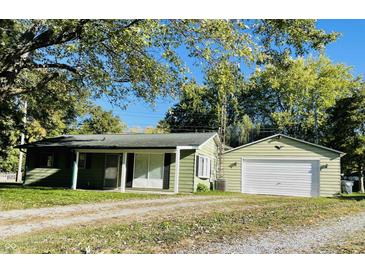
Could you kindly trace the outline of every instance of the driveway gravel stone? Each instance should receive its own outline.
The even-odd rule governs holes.
[[[334,241],[340,241],[348,235],[365,229],[365,212],[355,215],[343,217],[339,219],[328,221],[319,225],[297,229],[288,229],[283,232],[269,232],[259,235],[261,236],[250,237],[243,239],[235,239],[225,242],[216,242],[208,244],[204,246],[196,247],[189,250],[185,250],[179,253],[237,253],[241,254],[280,253],[309,253],[319,247]]]
[[[105,203],[85,204],[70,206],[19,210],[6,211],[0,212],[0,239],[18,235],[48,228],[58,228],[78,224],[90,223],[102,220],[132,216],[143,216],[151,212],[158,211],[171,211],[183,208],[205,206],[210,204],[223,203],[229,201],[238,201],[243,200],[238,198],[208,197],[190,196],[184,197],[142,200],[135,200],[116,202]],[[6,223],[13,220],[17,223]]]

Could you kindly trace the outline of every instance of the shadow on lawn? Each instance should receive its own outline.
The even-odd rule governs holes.
[[[7,189],[29,189],[46,190],[64,190],[65,188],[52,187],[48,187],[36,185],[25,185],[17,183],[1,183],[0,181],[0,191],[3,191]]]
[[[342,200],[353,200],[360,201],[365,200],[365,193],[353,193],[355,194],[346,195],[342,195],[339,197],[338,198]]]
[[[1,183],[0,181],[0,189],[5,188],[23,188],[23,184],[19,183]]]

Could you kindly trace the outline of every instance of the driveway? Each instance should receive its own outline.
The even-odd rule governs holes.
[[[243,200],[237,198],[193,196],[187,196],[185,197],[172,197],[160,199],[142,200],[133,200],[117,202],[99,203],[84,204],[68,206],[63,206],[44,208],[4,211],[0,211],[0,239],[49,228],[59,228],[79,224],[91,223],[99,221],[120,218],[142,217],[155,212],[161,213],[172,212],[178,209],[197,207],[201,208],[211,204],[223,203],[228,201]]]
[[[291,253],[317,253],[318,248],[335,243],[338,244],[346,240],[346,237],[360,231],[365,231],[365,212],[356,215],[343,217],[339,219],[335,219],[322,223],[318,225],[300,229],[288,229],[282,232],[270,232],[264,233],[259,236],[242,239],[232,239],[229,241],[211,243],[207,245],[181,251],[180,253],[232,253],[247,254],[252,253],[256,254],[263,253],[282,253],[286,254]]]

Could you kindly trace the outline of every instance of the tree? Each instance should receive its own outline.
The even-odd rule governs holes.
[[[180,86],[186,79],[186,69],[178,53],[181,46],[187,49],[189,56],[199,61],[205,61],[211,64],[227,55],[249,62],[264,63],[282,59],[293,51],[302,54],[313,48],[320,49],[337,37],[336,33],[327,34],[323,31],[316,28],[314,20],[0,20],[0,101],[9,96],[27,93],[46,92],[46,87],[49,82],[62,82],[65,74],[68,81],[79,87],[86,88],[95,96],[107,95],[118,103],[124,103],[127,96],[132,94],[151,102],[158,95],[175,94]],[[250,36],[254,32],[255,40]]]
[[[111,102],[122,107],[126,105],[127,98],[132,95],[151,103],[159,95],[174,95],[180,92],[185,84],[193,78],[181,57],[187,54],[180,54],[183,47],[196,64],[202,64],[202,70],[210,70],[223,61],[265,64],[285,60],[289,54],[303,54],[312,49],[318,50],[337,38],[337,33],[326,33],[322,30],[317,29],[314,20],[0,20],[0,113],[1,121],[0,152],[8,152],[10,147],[16,143],[19,131],[27,130],[29,139],[55,135],[67,132],[69,126],[82,111],[77,102],[86,95],[91,98],[107,96]],[[22,100],[33,100],[33,109],[29,113],[30,122],[24,126],[19,118],[22,114],[19,105]]]
[[[327,110],[331,107],[335,105],[336,101],[349,95],[356,82],[350,72],[350,68],[342,64],[333,64],[327,57],[321,56],[317,59],[311,58],[306,59],[300,58],[292,60],[286,67],[269,65],[262,70],[256,71],[254,75],[251,77],[249,91],[241,96],[245,98],[242,105],[243,111],[247,113],[253,113],[254,120],[269,122],[283,132],[300,138],[318,142],[317,139],[324,137],[321,129],[326,123],[328,117]]]
[[[210,131],[217,130],[218,126],[218,116],[216,108],[217,107],[216,98],[205,86],[200,86],[195,83],[190,83],[183,86],[183,90],[180,101],[168,110],[165,116],[164,120],[160,121],[158,127],[163,128],[171,132],[203,131]]]
[[[249,116],[245,114],[242,118],[243,119],[237,120],[227,126],[227,144],[228,144],[233,147],[237,147],[241,145],[245,144],[254,140],[259,136],[261,132],[260,131],[261,125],[259,124],[255,125],[252,121]]]
[[[223,109],[223,102],[226,101],[225,110],[227,118],[226,143],[232,146],[237,146],[252,140],[253,136],[252,132],[255,131],[255,138],[260,132],[260,125],[254,125],[249,116],[240,111],[239,104],[241,103],[237,100],[237,96],[244,87],[245,83],[238,66],[224,60],[220,64],[210,69],[205,76],[205,81],[203,85],[199,85],[193,82],[183,86],[182,97],[180,101],[166,113],[165,119],[159,122],[159,127],[172,132],[200,131],[217,131],[221,125],[221,117]]]
[[[361,84],[363,85],[355,88],[350,96],[338,100],[334,106],[329,111],[329,117],[326,129],[326,144],[346,153],[341,162],[343,170],[346,172],[358,171],[360,178],[360,191],[364,194],[364,182],[365,160],[365,84]]]
[[[117,133],[121,133],[125,130],[126,126],[119,118],[113,115],[112,111],[105,111],[99,106],[92,106],[88,117],[83,120],[80,126],[76,131],[79,134],[94,134]]]
[[[75,90],[66,80],[64,84],[60,85],[53,83],[47,83],[48,93],[35,93],[23,94],[15,98],[6,98],[0,102],[0,169],[7,171],[14,171],[17,164],[16,159],[19,153],[18,149],[12,148],[19,143],[21,133],[25,133],[26,142],[32,142],[43,138],[47,136],[50,137],[68,133],[69,128],[76,122],[77,117],[85,113],[89,94],[87,91],[83,91]],[[23,123],[23,115],[22,106],[25,101],[27,102],[27,123]]]

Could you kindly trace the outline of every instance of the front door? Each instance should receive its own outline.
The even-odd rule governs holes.
[[[104,188],[107,189],[113,189],[118,187],[118,175],[119,159],[119,155],[117,154],[106,154],[105,157],[105,164],[104,183]]]
[[[164,154],[135,154],[134,173],[133,183],[133,187],[138,188],[150,188],[163,189],[163,174],[164,158]]]

